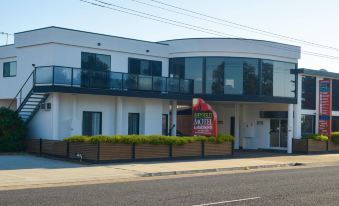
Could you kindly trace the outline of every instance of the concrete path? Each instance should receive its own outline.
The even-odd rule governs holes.
[[[306,165],[319,165],[324,164],[339,165],[339,154],[303,155],[269,154],[265,155],[256,155],[256,157],[252,158],[245,155],[229,159],[205,160],[162,162],[121,163],[117,164],[95,165],[87,165],[74,163],[23,154],[21,155],[0,155],[0,190],[16,189],[21,188],[28,188],[71,185],[78,184],[90,184],[104,182],[126,181],[137,180],[143,177],[172,175],[179,174],[188,174],[208,172],[243,170],[263,168],[286,167],[298,163]]]

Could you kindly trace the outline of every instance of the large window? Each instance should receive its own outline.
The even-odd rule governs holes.
[[[339,132],[339,116],[332,116],[332,132]]]
[[[16,76],[17,72],[17,62],[15,61],[11,62],[5,62],[3,65],[3,77],[12,77]]]
[[[273,96],[273,65],[272,61],[270,61],[264,60],[263,62],[262,60],[261,78],[261,94],[265,96]]]
[[[316,77],[304,76],[302,78],[302,100],[301,98],[302,104],[302,109],[315,110],[316,108]]]
[[[213,94],[217,95],[220,94],[242,95],[255,96],[265,96],[284,97],[295,98],[296,76],[295,74],[291,74],[291,69],[296,69],[296,64],[269,60],[262,60],[254,58],[228,57],[189,57],[185,58],[176,58],[170,59],[169,72],[169,77],[185,78],[194,80],[194,93]]]
[[[314,134],[315,132],[315,115],[302,115],[301,118],[301,135],[304,136],[310,134]]]
[[[98,54],[92,53],[82,52],[81,55],[81,68],[87,70],[105,71],[110,70],[111,66],[111,56],[109,55]]]
[[[134,74],[138,74],[152,76],[162,76],[162,62],[160,61],[147,60],[143,59],[130,58],[128,59],[129,63],[129,67],[128,65],[129,71],[129,73]]]
[[[335,111],[339,111],[339,100],[338,102],[339,98],[339,80],[334,80],[333,78],[332,83],[332,110]]]
[[[131,134],[140,134],[139,127],[139,121],[140,117],[139,113],[128,113],[128,132],[129,136]]]
[[[226,66],[224,74],[224,93],[227,94],[242,94],[243,92],[243,59],[241,58],[227,58],[226,61]]]
[[[243,93],[246,95],[258,95],[259,93],[259,86],[258,88],[259,82],[259,77],[258,73],[259,61],[256,59],[244,59],[243,66]]]
[[[224,76],[225,62],[225,58],[219,57],[214,57],[216,58],[211,57],[207,57],[206,60],[206,93],[209,94],[223,94],[224,92]]]
[[[168,134],[168,114],[163,114],[162,117],[162,135],[167,136]]]
[[[82,131],[83,135],[91,136],[96,135],[98,135],[102,133],[102,113],[100,112],[94,112],[84,111],[83,114],[83,126]]]

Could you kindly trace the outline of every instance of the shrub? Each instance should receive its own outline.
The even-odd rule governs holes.
[[[206,137],[200,136],[182,137],[172,136],[150,135],[118,135],[110,136],[98,135],[93,137],[85,136],[74,136],[64,139],[64,141],[73,142],[85,142],[95,144],[99,142],[106,143],[111,143],[118,144],[116,143],[129,144],[142,144],[165,145],[182,145],[198,141],[207,141],[219,143],[225,142],[229,142],[233,141],[233,137],[229,135],[221,135],[216,138],[214,137]]]
[[[0,109],[0,152],[14,152],[23,151],[24,149],[24,142],[26,135],[27,130],[25,124],[18,115],[17,113],[9,109],[2,107]]]
[[[311,134],[306,136],[303,138],[310,139],[321,141],[328,141],[328,137],[324,135],[320,134]]]
[[[332,132],[331,137],[331,141],[335,143],[339,143],[339,132]]]

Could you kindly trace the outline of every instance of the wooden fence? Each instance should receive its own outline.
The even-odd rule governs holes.
[[[224,157],[229,157],[233,155],[233,143],[231,142],[219,143],[221,144],[209,142],[200,141],[183,145],[162,145],[140,144],[123,144],[101,143],[92,144],[79,142],[73,143],[55,140],[35,139],[28,139],[26,142],[26,150],[28,153],[32,153],[44,155],[50,155],[64,158],[77,159],[81,159],[85,161],[96,163],[123,161],[152,160],[165,160],[172,159],[195,158]]]

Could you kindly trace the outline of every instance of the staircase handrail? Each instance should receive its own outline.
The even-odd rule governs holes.
[[[36,69],[34,69],[24,83],[22,87],[21,87],[19,91],[14,98],[13,98],[8,107],[10,109],[14,103],[17,99],[20,94],[21,94],[23,89],[26,85],[30,79],[30,78],[34,76],[35,70]],[[32,89],[34,86],[34,78],[33,80]],[[20,106],[22,102],[21,103],[22,96],[20,99]]]

